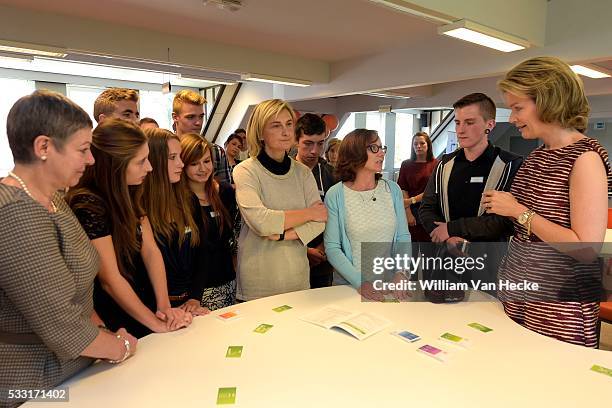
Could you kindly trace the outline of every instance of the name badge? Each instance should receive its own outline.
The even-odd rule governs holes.
[[[471,183],[483,183],[484,181],[484,177],[482,176],[478,177],[471,177],[470,182]]]

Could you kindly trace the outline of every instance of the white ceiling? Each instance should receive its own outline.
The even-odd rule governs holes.
[[[310,80],[315,84],[308,88],[289,88],[284,92],[287,100],[308,99],[390,89],[417,97],[429,97],[441,92],[444,85],[460,81],[497,77],[522,60],[535,55],[556,55],[571,63],[612,61],[612,2],[605,0],[513,0],[474,0],[461,2],[437,0],[393,0],[399,3],[442,9],[455,18],[469,18],[526,38],[533,37],[535,46],[527,50],[506,54],[436,34],[438,23],[381,6],[370,0],[245,0],[245,8],[235,13],[203,5],[201,0],[51,0],[0,0],[0,39],[64,46],[70,49],[161,62],[168,60],[168,47],[171,51],[170,60],[186,67],[193,67],[236,75],[247,72]],[[612,93],[612,80],[584,81],[592,94]]]
[[[377,53],[396,46],[420,42],[437,35],[435,25],[418,18],[395,12],[366,0],[246,0],[243,8],[235,13],[209,5],[203,5],[202,0],[106,0],[102,1],[80,0],[56,0],[42,2],[38,0],[2,0],[0,3],[18,7],[114,23],[242,47],[331,62]]]

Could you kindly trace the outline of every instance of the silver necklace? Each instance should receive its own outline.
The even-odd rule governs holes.
[[[369,191],[363,192],[365,191],[358,191],[359,196],[365,204],[367,201],[371,201],[375,202],[376,200],[376,187],[375,187],[371,195]],[[370,196],[368,200],[365,199],[364,196],[368,197],[369,196]]]
[[[35,201],[37,201],[31,193],[28,188],[24,181],[21,178],[11,171],[9,171],[7,175],[15,179],[20,185],[26,193],[29,196]],[[52,212],[57,212],[57,208],[55,204],[51,198],[50,203],[52,208]]]

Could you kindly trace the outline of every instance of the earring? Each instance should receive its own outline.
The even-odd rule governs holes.
[[[490,129],[485,129],[485,133],[487,136],[490,132]]]
[[[47,160],[47,156],[45,155],[43,155],[42,154],[41,159],[43,162]]]

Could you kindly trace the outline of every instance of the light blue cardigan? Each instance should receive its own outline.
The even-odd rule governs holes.
[[[328,218],[324,234],[325,251],[329,262],[353,287],[358,288],[361,284],[361,272],[354,267],[350,242],[347,234],[346,221],[346,212],[343,183],[339,182],[329,189],[325,197],[325,202],[328,212]],[[393,253],[399,253],[398,242],[410,243],[410,238],[404,206],[402,192],[397,183],[380,178],[379,182],[387,183],[391,191],[397,221],[393,245]],[[409,245],[405,245],[400,251],[411,256]],[[375,223],[376,214],[372,214],[372,219]]]

